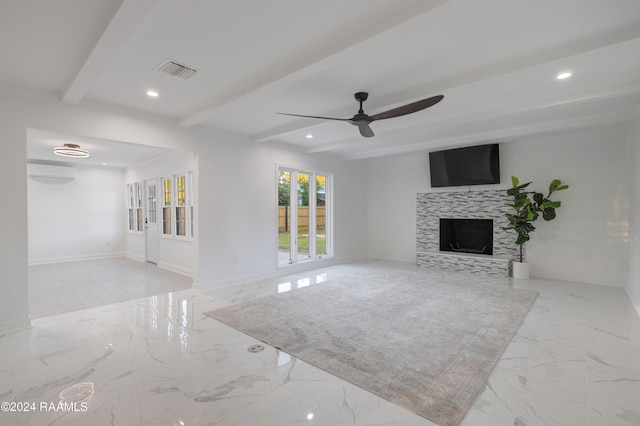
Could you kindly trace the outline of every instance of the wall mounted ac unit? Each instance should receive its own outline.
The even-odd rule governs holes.
[[[29,177],[40,178],[67,180],[73,180],[76,176],[76,170],[74,167],[50,165],[28,163],[27,174]]]

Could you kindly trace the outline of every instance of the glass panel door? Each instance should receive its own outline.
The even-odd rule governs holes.
[[[150,179],[145,182],[146,204],[145,209],[146,213],[145,222],[145,247],[146,261],[157,264],[159,257],[159,243],[158,236],[157,213],[157,183],[156,179]]]
[[[332,250],[331,235],[331,175],[278,167],[277,173],[278,207],[277,219],[278,237],[278,265],[293,264],[331,256]]]
[[[292,262],[291,255],[291,237],[290,233],[291,229],[291,193],[290,189],[291,183],[291,171],[279,171],[278,176],[278,264],[287,264]]]
[[[315,206],[316,212],[316,221],[315,244],[316,256],[321,257],[326,256],[327,252],[326,241],[327,216],[326,211],[326,185],[327,177],[324,175],[317,175],[316,178],[315,196],[316,200]]]
[[[301,172],[297,172],[297,261],[303,261],[311,258],[310,241],[310,204],[309,200],[310,186],[310,174]]]
[[[150,183],[147,183],[147,189],[146,194],[147,192],[146,219],[147,224],[157,224],[157,209],[156,188],[155,181],[150,181]]]

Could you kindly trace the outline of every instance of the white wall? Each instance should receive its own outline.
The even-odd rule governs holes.
[[[128,112],[69,105],[23,93],[14,88],[0,87],[0,143],[5,151],[0,161],[0,180],[12,183],[5,188],[4,197],[12,202],[11,209],[0,209],[0,220],[9,226],[0,227],[0,268],[3,272],[0,281],[0,331],[28,326],[27,265],[27,234],[26,128],[33,128],[193,152],[197,157],[195,174],[198,200],[196,226],[199,237],[195,244],[194,285],[204,287],[225,285],[247,279],[276,274],[276,221],[277,203],[275,178],[276,162],[335,174],[335,262],[366,256],[366,169],[364,163],[344,162],[325,154],[310,155],[254,142],[244,137],[202,126],[183,128],[172,122]]]
[[[0,227],[0,293],[0,334],[4,331],[24,328],[31,326],[28,314],[28,291],[27,282],[28,278],[27,223],[27,189],[26,166],[26,132],[27,126],[0,126],[0,144],[3,148],[3,155],[0,159],[0,180],[7,184],[4,190],[3,198],[11,200],[11,208],[0,208],[0,223],[6,225]],[[9,106],[0,102],[0,120],[4,123],[3,119],[11,110]]]
[[[429,192],[429,171],[428,156],[422,153],[368,160],[367,212],[368,252],[369,257],[390,260],[416,262],[416,193]]]
[[[29,263],[33,264],[124,255],[124,203],[123,196],[124,174],[122,169],[108,168],[76,167],[76,177],[73,181],[53,182],[49,179],[27,178],[28,204],[28,243]]]
[[[630,134],[630,152],[629,156],[630,166],[630,180],[629,223],[629,275],[626,290],[639,315],[640,313],[640,207],[640,166],[640,125],[640,111],[638,111],[638,116]]]
[[[176,151],[156,159],[142,163],[126,169],[125,174],[125,184],[129,184],[162,177],[170,177],[175,174],[181,174],[195,169],[195,156],[192,152],[180,151]],[[158,233],[159,240],[158,251],[158,266],[189,276],[193,277],[196,265],[196,246],[194,241],[181,240],[162,236],[159,228]],[[146,254],[145,235],[126,231],[125,236],[125,243],[127,256],[139,260],[145,260]]]
[[[277,201],[276,170],[277,164],[290,166],[318,172],[332,173],[334,177],[335,231],[335,259],[347,260],[366,256],[366,192],[366,165],[353,162],[344,162],[328,155],[307,155],[284,148],[270,147],[260,144],[227,144],[199,154],[199,169],[207,167],[211,173],[207,178],[201,174],[198,181],[199,191],[198,233],[201,238],[209,238],[220,243],[211,246],[211,252],[200,252],[199,259],[217,270],[215,275],[217,283],[222,285],[262,277],[275,271],[277,263]],[[203,156],[210,156],[219,159],[212,166],[203,161]],[[203,281],[196,284],[203,287],[217,284]]]
[[[557,177],[571,186],[569,190],[558,193],[556,198],[564,203],[556,220],[549,222],[539,221],[527,247],[527,260],[532,263],[533,276],[583,282],[622,286],[627,281],[627,209],[629,189],[627,183],[628,128],[625,124],[532,138],[501,144],[501,185],[431,189],[429,182],[428,154],[419,155],[415,154],[368,161],[368,252],[371,257],[415,262],[415,195],[419,192],[442,191],[460,191],[509,188],[511,175],[517,175],[522,182],[533,181],[532,188],[545,193],[551,180]]]

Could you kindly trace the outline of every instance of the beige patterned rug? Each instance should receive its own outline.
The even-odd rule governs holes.
[[[463,274],[414,271],[389,270],[385,272],[365,273],[333,280],[277,295],[270,296],[211,311],[207,315],[232,327],[443,426],[459,424],[481,390],[499,357],[517,330],[536,298],[538,293],[510,288],[507,278],[473,277]]]

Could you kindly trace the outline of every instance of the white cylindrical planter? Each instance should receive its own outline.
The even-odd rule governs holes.
[[[512,271],[513,278],[522,279],[530,279],[530,266],[528,262],[523,262],[513,261],[512,263],[513,273]]]

